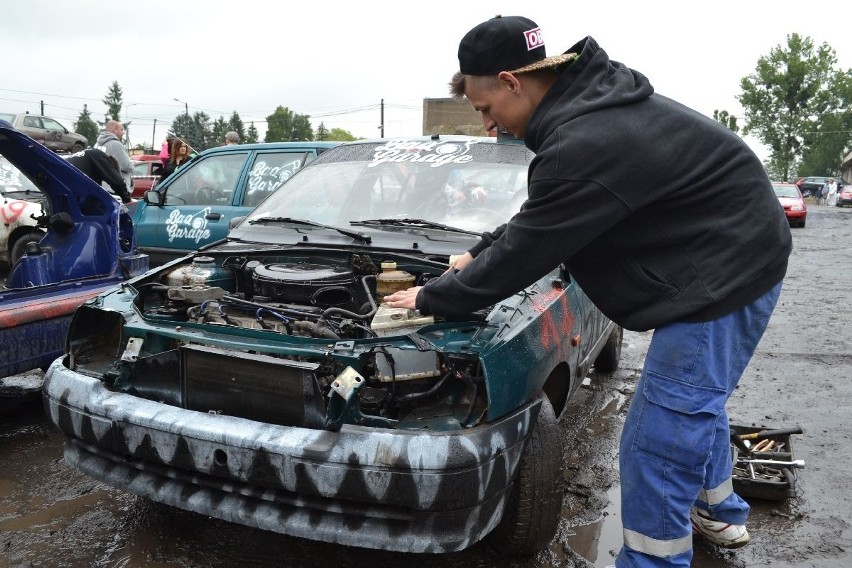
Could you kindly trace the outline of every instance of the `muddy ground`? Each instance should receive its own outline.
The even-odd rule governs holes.
[[[561,424],[565,440],[564,512],[558,535],[547,550],[529,559],[506,559],[481,543],[462,553],[434,556],[420,556],[369,551],[285,537],[158,505],[94,482],[64,464],[61,438],[36,405],[0,419],[0,566],[23,567],[85,566],[130,568],[267,566],[300,567],[507,567],[607,566],[621,545],[620,507],[617,467],[617,440],[651,334],[626,332],[621,369],[612,375],[592,375]],[[805,459],[806,467],[798,472],[796,496],[778,501],[752,500],[751,545],[736,551],[722,551],[696,539],[693,566],[705,568],[774,567],[852,567],[852,511],[850,459],[852,452],[852,362],[849,337],[852,318],[852,267],[849,245],[852,241],[852,210],[812,206],[806,229],[794,229],[794,251],[780,303],[761,344],[728,408],[732,423],[771,427],[801,426],[805,433],[792,438],[796,458]]]

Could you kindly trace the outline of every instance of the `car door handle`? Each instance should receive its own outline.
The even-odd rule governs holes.
[[[212,212],[205,215],[205,218],[209,220],[217,220],[221,219],[222,215],[221,213]]]

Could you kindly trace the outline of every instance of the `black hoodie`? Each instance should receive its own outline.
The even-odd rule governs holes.
[[[717,122],[657,93],[642,74],[610,59],[590,36],[568,50],[580,56],[565,69],[530,117],[524,142],[536,155],[529,167],[529,199],[507,224],[488,234],[470,251],[476,258],[464,269],[431,281],[416,297],[420,312],[456,316],[489,306],[526,287],[562,263],[605,315],[629,330],[647,330],[677,321],[709,321],[754,301],[783,278],[792,244],[789,226],[761,162],[740,137]]]
[[[103,151],[91,148],[67,157],[67,161],[76,167],[83,173],[99,184],[106,182],[121,199],[125,204],[132,200],[116,163]]]

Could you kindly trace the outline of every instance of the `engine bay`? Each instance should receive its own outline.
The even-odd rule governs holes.
[[[396,291],[425,283],[441,274],[449,264],[428,259],[384,259],[377,263],[364,254],[301,257],[203,256],[150,273],[135,284],[134,317],[120,325],[115,311],[84,308],[76,317],[69,336],[71,368],[102,380],[114,390],[194,410],[226,414],[275,423],[337,430],[345,423],[390,428],[449,430],[473,426],[483,419],[487,409],[485,381],[479,357],[465,349],[442,349],[417,332],[437,321],[412,310],[387,307],[381,299]],[[480,326],[467,324],[461,329],[441,329],[436,335],[465,346]],[[117,345],[107,339],[118,324],[124,329]]]

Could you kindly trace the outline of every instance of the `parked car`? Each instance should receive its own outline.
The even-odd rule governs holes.
[[[840,182],[839,178],[828,176],[812,176],[810,177],[804,177],[797,180],[795,184],[801,191],[803,197],[808,197],[821,191],[827,180],[832,179],[838,180],[838,184]]]
[[[522,291],[486,309],[453,320],[386,306],[383,296],[438,277],[448,269],[452,255],[464,253],[488,230],[509,219],[526,197],[527,166],[534,155],[523,146],[487,138],[438,136],[430,138],[354,142],[328,150],[267,198],[221,242],[156,269],[98,297],[77,311],[67,337],[69,354],[52,365],[45,378],[44,401],[51,420],[67,435],[65,462],[100,481],[156,501],[222,519],[298,537],[355,546],[411,552],[461,551],[487,536],[494,545],[512,554],[529,554],[546,546],[555,534],[562,507],[561,468],[563,454],[557,420],[593,365],[601,371],[614,371],[620,359],[622,330],[598,311],[567,271],[558,267]]]
[[[86,137],[71,131],[56,120],[50,117],[30,114],[26,113],[20,114],[0,113],[0,119],[9,123],[15,128],[54,151],[59,152],[78,152],[83,150],[89,145]]]
[[[0,222],[0,261],[11,268],[24,253],[29,243],[40,241],[45,234],[37,221],[43,214],[44,195],[13,163],[0,155]]]
[[[844,207],[848,205],[852,205],[852,185],[842,185],[838,190],[836,205],[839,207]]]
[[[336,142],[282,142],[274,143],[235,145],[213,148],[201,153],[157,185],[155,189],[144,194],[142,200],[130,205],[136,227],[140,250],[150,255],[152,264],[157,265],[182,256],[203,246],[226,237],[231,218],[248,214],[263,198],[275,190],[298,170],[326,150],[340,144]]]
[[[21,257],[12,268],[0,293],[0,378],[38,368],[43,369],[64,352],[66,332],[73,313],[82,303],[132,276],[140,275],[148,269],[147,258],[136,253],[132,224],[129,216],[112,196],[75,168],[54,153],[4,122],[0,122],[0,151],[7,165],[13,166],[22,186],[33,185],[44,197],[46,204],[36,223],[45,233],[41,239],[30,241]]]
[[[147,191],[150,191],[159,180],[163,172],[163,165],[159,158],[155,160],[139,160],[135,155],[132,160],[133,167],[132,174],[133,186],[131,196],[136,199],[142,198]]]
[[[807,207],[801,192],[795,183],[773,182],[773,188],[777,197],[784,210],[785,215],[791,227],[805,227],[807,215]]]

